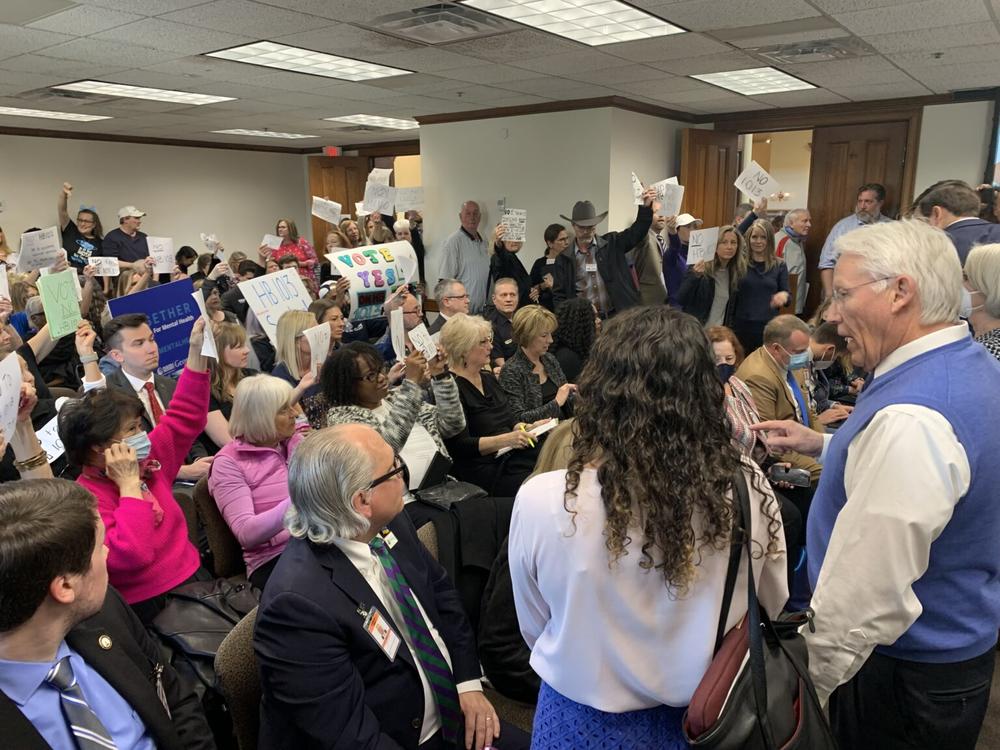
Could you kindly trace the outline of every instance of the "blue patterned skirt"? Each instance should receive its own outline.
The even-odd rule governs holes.
[[[608,713],[570,700],[542,681],[534,719],[531,750],[645,750],[655,748],[659,750],[686,750],[689,746],[683,738],[682,721],[685,709],[663,706],[622,713]]]

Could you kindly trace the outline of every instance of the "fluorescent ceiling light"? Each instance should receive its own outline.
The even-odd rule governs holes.
[[[617,0],[462,0],[463,4],[528,26],[592,46],[646,39],[682,33],[686,30]]]
[[[361,125],[365,125],[394,130],[407,130],[419,128],[419,123],[414,120],[385,117],[361,114],[355,115],[323,118],[328,121],[339,122]]]
[[[266,41],[244,45],[209,53],[208,56],[254,65],[274,68],[323,77],[352,81],[358,81],[409,74],[413,72],[411,71],[371,63]]]
[[[0,115],[31,117],[64,120],[82,122],[89,122],[101,120],[112,119],[111,117],[78,113],[74,113],[40,110],[5,107],[0,107]]]
[[[221,130],[209,131],[213,133],[248,136],[277,138],[282,139],[299,139],[316,138],[321,136],[292,133],[279,132],[266,130],[230,129],[228,130]]]
[[[811,84],[772,67],[759,68],[693,75],[689,77],[747,96],[800,90],[816,88]]]
[[[234,100],[236,98],[170,90],[144,87],[89,80],[51,87],[55,89],[68,90],[106,96],[142,99],[192,105],[202,105]]]

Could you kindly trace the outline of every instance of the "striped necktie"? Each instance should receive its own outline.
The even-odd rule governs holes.
[[[462,724],[462,716],[452,671],[435,642],[414,597],[412,590],[381,537],[377,535],[369,544],[384,570],[402,614],[406,626],[410,634],[415,656],[429,683],[440,713],[442,724],[442,736],[450,745],[457,742]]]
[[[45,680],[59,691],[62,710],[79,750],[116,750],[117,748],[108,731],[91,708],[77,682],[70,663],[70,656],[65,656],[56,663],[46,676]]]

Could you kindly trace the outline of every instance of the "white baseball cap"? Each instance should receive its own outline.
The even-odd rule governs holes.
[[[147,214],[134,206],[126,206],[119,209],[118,214],[119,220],[129,217],[141,218]]]
[[[679,227],[688,225],[693,223],[699,226],[703,225],[703,221],[694,217],[690,214],[686,213],[682,213],[675,218],[675,225]]]

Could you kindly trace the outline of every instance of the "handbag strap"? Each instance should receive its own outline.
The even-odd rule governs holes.
[[[713,655],[718,653],[726,633],[726,625],[737,578],[740,559],[743,545],[737,542],[736,537],[738,531],[742,531],[743,525],[743,511],[738,498],[734,498],[733,508],[734,516],[731,535],[729,559],[717,632]],[[742,472],[738,472],[741,477]]]

